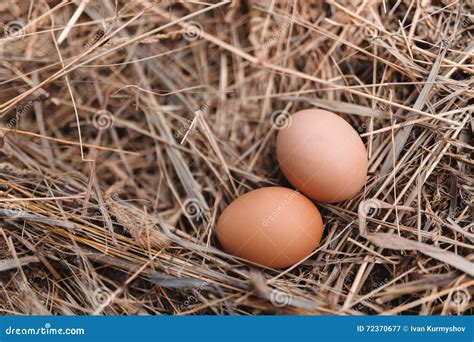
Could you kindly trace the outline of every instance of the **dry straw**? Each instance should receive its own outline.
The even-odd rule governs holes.
[[[473,314],[473,198],[473,20],[470,1],[227,1],[81,1],[49,2],[15,1],[0,5],[0,87],[0,313],[5,314],[348,314]],[[250,189],[277,184],[288,186],[277,167],[274,152],[275,131],[292,122],[289,113],[313,106],[336,111],[362,135],[367,147],[370,166],[366,186],[355,199],[335,205],[320,205],[327,225],[321,245],[309,258],[286,270],[272,270],[250,264],[221,252],[213,232],[217,218],[228,203]]]

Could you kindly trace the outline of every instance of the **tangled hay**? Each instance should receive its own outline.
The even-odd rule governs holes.
[[[473,18],[471,1],[295,1],[245,0],[201,2],[195,1],[79,1],[13,1],[0,5],[3,36],[1,40],[0,213],[0,306],[2,314],[240,314],[473,314],[474,273],[473,174]],[[307,260],[287,270],[264,269],[221,252],[213,232],[217,218],[228,203],[250,189],[277,184],[289,186],[276,166],[273,138],[292,112],[309,107],[324,108],[341,114],[362,136],[369,155],[369,174],[365,188],[355,199],[334,205],[319,204],[326,223],[322,244]]]

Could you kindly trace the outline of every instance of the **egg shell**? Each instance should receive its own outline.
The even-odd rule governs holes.
[[[290,116],[289,125],[278,132],[276,143],[276,155],[281,170],[290,183],[304,194],[317,201],[331,203],[339,202],[354,197],[361,189],[366,181],[368,166],[367,152],[361,138],[349,123],[339,116],[329,111],[318,109],[305,109]]]
[[[300,261],[309,255],[319,244],[323,230],[323,221],[318,209],[311,201],[296,190],[280,187],[266,187],[251,191],[234,200],[223,212],[218,221],[216,228],[216,234],[221,245],[228,253],[258,264],[272,268],[282,268],[290,266]]]

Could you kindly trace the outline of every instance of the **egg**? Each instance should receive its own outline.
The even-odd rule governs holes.
[[[288,124],[278,132],[276,143],[276,154],[279,166],[288,181],[297,189],[309,197],[317,201],[331,203],[338,202],[352,198],[359,192],[365,183],[367,175],[368,165],[367,153],[364,145],[358,134],[349,123],[339,116],[329,111],[318,109],[307,109],[295,113],[290,117]]]
[[[323,221],[318,209],[312,202],[298,191],[282,187],[264,187],[247,193],[239,197],[226,207],[219,219],[216,226],[216,235],[224,250],[233,255],[270,268],[283,268],[291,266],[307,257],[319,244],[323,230]]]

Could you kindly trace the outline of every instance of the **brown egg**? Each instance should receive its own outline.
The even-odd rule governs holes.
[[[217,223],[216,232],[218,239],[226,252],[261,265],[273,268],[281,268],[290,266],[302,260],[314,250],[320,241],[323,230],[323,222],[317,207],[307,198],[295,190],[281,187],[267,187],[248,192],[235,200],[224,210]]]
[[[283,173],[291,184],[304,194],[317,201],[331,203],[337,202],[352,198],[360,191],[364,184],[367,176],[368,163],[366,149],[361,139],[355,130],[341,117],[331,112],[319,109],[306,109],[292,115],[288,126],[278,133],[276,144],[276,151],[278,162]]]

